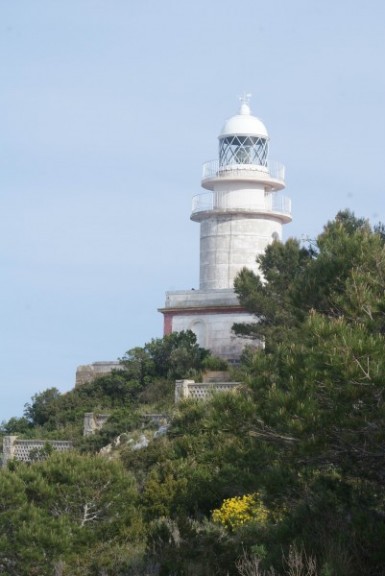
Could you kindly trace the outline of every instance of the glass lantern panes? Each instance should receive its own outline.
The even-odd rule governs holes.
[[[219,149],[219,160],[220,166],[223,166],[235,164],[254,164],[263,166],[267,166],[268,144],[268,140],[264,138],[253,136],[228,136],[220,140]]]

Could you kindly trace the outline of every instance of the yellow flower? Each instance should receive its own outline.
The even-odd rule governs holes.
[[[238,496],[224,500],[220,508],[213,510],[212,515],[212,519],[214,522],[222,525],[229,529],[234,530],[243,525],[252,522],[256,522],[265,525],[269,518],[269,513],[258,493],[253,493],[242,496]]]

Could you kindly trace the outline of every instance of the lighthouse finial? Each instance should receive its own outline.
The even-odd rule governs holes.
[[[250,114],[250,105],[251,93],[248,93],[244,92],[242,96],[238,97],[241,103],[240,110],[240,114]]]

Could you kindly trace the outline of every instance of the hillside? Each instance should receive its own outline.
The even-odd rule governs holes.
[[[259,260],[265,281],[244,269],[234,284],[242,305],[256,315],[256,323],[235,328],[242,334],[265,341],[265,349],[247,348],[232,379],[243,383],[233,392],[216,394],[209,400],[174,403],[174,383],[177,378],[199,376],[207,368],[218,366],[218,361],[197,346],[193,333],[174,334],[130,351],[121,359],[124,369],[62,395],[53,388],[35,396],[22,417],[3,423],[3,433],[73,439],[77,450],[66,454],[40,454],[32,465],[11,462],[0,474],[0,572],[10,575],[149,575],[340,576],[385,575],[384,454],[385,427],[384,388],[385,364],[385,247],[383,226],[372,229],[367,222],[345,211],[326,225],[319,237],[306,245],[290,238],[285,244],[274,242]],[[110,416],[102,430],[91,437],[82,437],[83,412],[108,412]],[[158,424],[148,415],[160,413],[167,423],[167,432],[154,436]],[[124,432],[121,442],[103,457],[98,451]],[[149,441],[141,448],[137,445],[143,435]]]

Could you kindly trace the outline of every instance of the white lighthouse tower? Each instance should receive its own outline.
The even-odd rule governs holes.
[[[232,360],[238,359],[245,342],[232,334],[231,327],[236,322],[248,322],[252,317],[241,308],[233,289],[234,279],[244,266],[259,274],[256,257],[264,252],[268,244],[282,237],[282,225],[291,221],[291,204],[289,199],[281,194],[285,186],[283,166],[276,162],[271,162],[268,157],[269,137],[265,126],[259,119],[251,114],[248,95],[241,99],[240,113],[227,120],[219,136],[219,158],[203,164],[202,187],[207,191],[193,198],[191,220],[200,223],[200,279],[199,290],[167,292],[165,308],[160,310],[164,315],[164,334],[190,329],[196,333],[200,345],[211,350],[213,354]]]

